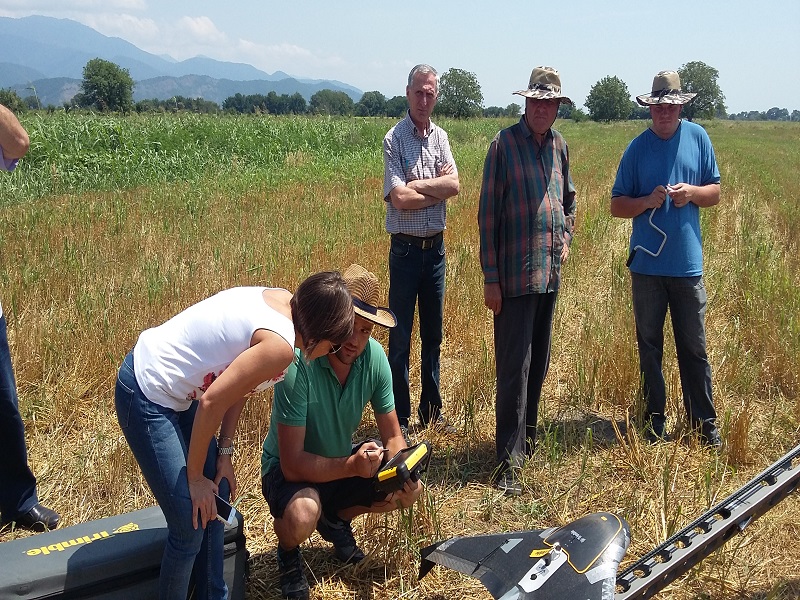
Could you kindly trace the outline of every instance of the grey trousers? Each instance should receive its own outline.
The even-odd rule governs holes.
[[[557,292],[541,294],[533,294],[516,297],[504,297],[501,312],[494,317],[494,335],[497,384],[496,407],[496,446],[498,467],[497,474],[501,473],[510,466],[520,466],[533,451],[535,445],[538,408],[543,383],[549,367],[552,325]]]

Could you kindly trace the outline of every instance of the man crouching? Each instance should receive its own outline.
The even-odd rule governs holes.
[[[411,506],[422,493],[422,484],[410,481],[400,490],[391,494],[376,491],[373,478],[381,466],[385,450],[389,458],[406,446],[395,411],[390,368],[382,347],[371,335],[374,324],[394,328],[397,319],[389,309],[378,306],[378,281],[374,274],[357,265],[351,265],[342,275],[352,294],[355,314],[354,332],[348,341],[325,356],[309,363],[298,357],[289,368],[283,381],[276,385],[268,435],[263,445],[262,462],[262,490],[270,508],[278,541],[277,555],[282,597],[294,599],[308,598],[309,588],[299,547],[316,529],[324,539],[332,543],[336,557],[346,563],[357,563],[365,557],[355,540],[351,526],[353,517],[368,513],[381,513]],[[354,449],[350,440],[360,424],[367,401],[372,405],[383,446],[368,440]]]

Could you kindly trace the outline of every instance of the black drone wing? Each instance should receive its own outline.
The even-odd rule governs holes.
[[[614,600],[617,570],[630,542],[630,529],[625,519],[611,513],[601,512],[585,516],[563,527],[541,530],[451,538],[423,549],[419,578],[424,577],[436,563],[479,579],[495,599],[510,600],[520,599],[559,600],[566,598],[585,600]]]

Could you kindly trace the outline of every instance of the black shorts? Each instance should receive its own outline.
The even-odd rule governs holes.
[[[386,499],[387,494],[376,490],[373,479],[369,478],[353,477],[322,483],[296,482],[290,482],[286,480],[281,468],[279,464],[270,470],[262,479],[262,492],[269,506],[271,515],[277,519],[282,518],[287,505],[299,491],[310,488],[316,490],[320,498],[323,513],[330,516],[334,516],[343,509],[358,506],[368,507],[375,503]]]

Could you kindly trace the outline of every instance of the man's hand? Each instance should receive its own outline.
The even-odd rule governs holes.
[[[486,283],[484,286],[484,298],[485,306],[496,315],[498,315],[502,308],[502,295],[500,285],[499,283]],[[563,250],[562,252],[562,258],[563,256]]]
[[[387,500],[391,501],[396,508],[407,508],[413,505],[423,491],[424,487],[421,481],[416,481],[408,480],[400,490],[393,492]]]
[[[678,184],[667,186],[666,190],[676,208],[680,208],[693,201],[697,187],[686,183],[678,183]]]
[[[385,449],[374,441],[368,441],[361,445],[355,454],[351,455],[352,466],[355,475],[364,478],[372,478],[377,473],[381,466]]]
[[[561,252],[561,264],[563,265],[567,260],[570,253],[570,247],[565,240],[562,247]]]
[[[437,176],[451,175],[455,171],[454,164],[450,163],[447,163],[436,167],[438,168],[436,169],[437,173]]]
[[[644,204],[645,210],[662,207],[661,206],[666,198],[667,190],[664,185],[657,185],[649,195],[642,198]]]
[[[216,502],[214,494],[218,493],[218,487],[216,483],[204,477],[200,478],[188,481],[189,489],[192,502],[192,522],[194,529],[197,529],[198,523],[197,515],[200,511],[200,523],[204,529],[207,523],[216,517]]]

